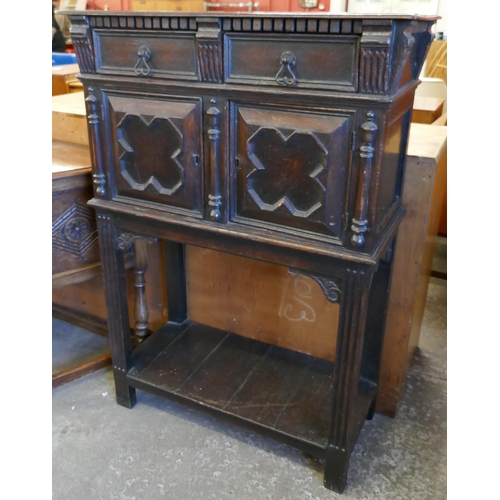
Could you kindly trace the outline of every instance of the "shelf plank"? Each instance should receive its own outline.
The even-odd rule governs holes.
[[[187,326],[181,334],[162,352],[151,361],[140,373],[140,378],[148,383],[159,386],[175,393],[222,342],[228,333],[221,330],[205,327],[194,323]],[[222,371],[224,374],[223,367],[219,367]]]
[[[299,438],[316,442],[322,442],[328,436],[332,407],[333,387],[332,383],[333,363],[319,359],[309,367],[309,371],[304,378],[294,397],[290,402],[278,421],[275,427],[284,432],[293,434]]]
[[[229,421],[293,445],[320,456],[326,447],[332,410],[332,384],[333,362],[244,337],[194,322],[187,321],[182,324],[168,323],[138,346],[134,351],[134,366],[127,375],[128,383],[137,388],[200,409]],[[364,422],[368,409],[367,400],[363,399],[358,406],[360,414],[354,420]]]
[[[245,383],[224,410],[242,417],[275,428],[278,420],[287,407],[290,401],[295,395],[312,362],[313,357],[278,347],[272,346],[260,362],[258,366],[249,376]]]
[[[246,338],[230,335],[224,339],[223,343],[216,350],[182,387],[182,391],[187,397],[201,401],[205,404],[209,404],[217,408],[225,409],[231,399],[245,383],[248,377],[262,360],[270,348],[269,345]]]

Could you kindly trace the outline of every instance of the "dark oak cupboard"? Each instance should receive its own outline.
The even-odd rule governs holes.
[[[129,408],[134,405],[138,388],[199,409],[303,449],[325,460],[324,486],[341,493],[346,485],[349,457],[365,419],[373,415],[392,262],[392,250],[404,209],[401,198],[408,134],[415,88],[432,36],[430,30],[436,18],[401,15],[248,14],[84,12],[67,12],[85,91],[92,156],[94,197],[90,202],[97,213],[117,402]],[[188,319],[183,248],[188,244],[287,266],[291,273],[311,276],[329,301],[341,305],[334,363],[210,327]],[[148,308],[144,298],[147,243],[156,240],[164,241],[169,322],[153,334],[148,331]],[[136,340],[131,338],[125,286],[124,253],[133,248],[136,262]]]

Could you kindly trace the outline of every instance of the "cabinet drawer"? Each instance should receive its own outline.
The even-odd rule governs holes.
[[[164,210],[187,210],[192,215],[200,215],[202,211],[203,173],[202,169],[201,100],[164,96],[130,96],[119,95],[108,95],[108,109],[115,168],[114,175],[116,182],[114,191],[120,196],[160,204]]]
[[[225,37],[225,78],[228,82],[289,87],[326,89],[356,92],[358,59],[358,36],[336,36],[320,37],[301,35],[292,35],[282,36],[276,35],[254,36],[231,34]]]
[[[104,30],[95,30],[94,35],[96,58],[96,69],[98,73],[131,75],[146,77],[158,77],[171,79],[198,80],[197,74],[195,38],[193,33],[162,33],[158,34],[138,31],[133,34],[119,30],[108,31]]]
[[[332,242],[341,242],[343,235],[343,220],[346,204],[346,185],[350,163],[349,139],[353,121],[353,113],[338,111],[324,112],[281,108],[269,106],[265,109],[234,104],[233,109],[235,162],[234,212],[233,221],[266,229]]]

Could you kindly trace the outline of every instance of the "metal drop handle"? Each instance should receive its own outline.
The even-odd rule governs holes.
[[[135,74],[139,76],[147,76],[150,74],[151,70],[147,62],[151,60],[152,56],[151,50],[146,46],[141,46],[138,51],[138,60],[134,68]]]
[[[281,67],[277,74],[275,78],[276,83],[280,85],[284,85],[289,86],[295,85],[297,81],[296,77],[292,70],[292,68],[296,66],[297,60],[296,56],[291,52],[287,51],[281,54],[280,59]]]

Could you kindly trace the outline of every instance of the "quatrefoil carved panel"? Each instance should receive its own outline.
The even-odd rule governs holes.
[[[120,159],[121,175],[134,190],[144,191],[148,188],[154,188],[158,193],[170,196],[177,192],[183,184],[184,176],[184,168],[180,161],[182,153],[182,134],[174,124],[166,118],[153,117],[149,119],[142,115],[125,115],[117,127],[118,142],[121,146]]]
[[[322,206],[326,189],[321,179],[322,175],[326,171],[327,151],[325,147],[314,134],[305,132],[295,131],[287,137],[279,130],[272,128],[261,128],[249,138],[247,145],[247,153],[253,167],[247,176],[247,187],[248,191],[260,209],[273,212],[284,205],[293,216],[304,218],[308,217]]]

